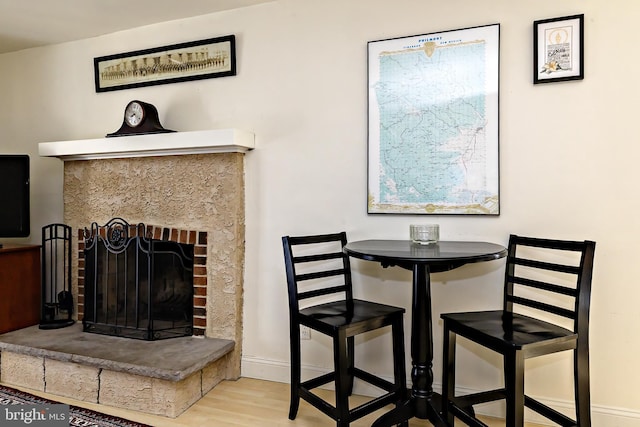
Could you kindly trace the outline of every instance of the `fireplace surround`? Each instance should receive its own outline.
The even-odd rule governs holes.
[[[103,223],[120,215],[133,223],[163,224],[146,228],[149,234],[163,240],[184,241],[194,245],[194,327],[198,320],[205,337],[180,337],[168,340],[134,340],[82,332],[79,324],[66,328],[43,331],[36,326],[4,335],[0,345],[0,379],[9,384],[94,403],[174,417],[188,408],[221,381],[239,378],[242,347],[242,301],[244,254],[244,154],[255,146],[253,134],[232,129],[228,130],[122,137],[114,141],[105,139],[43,143],[39,145],[40,155],[64,159],[64,223],[79,231],[75,237],[79,250],[72,254],[72,294],[77,295],[82,284],[80,272],[84,270],[83,228],[92,222]],[[201,310],[195,310],[198,299],[202,305]]]
[[[194,298],[204,299],[199,311],[194,312],[194,331],[199,327],[205,337],[228,339],[235,342],[226,376],[232,378],[240,376],[240,358],[242,350],[242,298],[244,259],[244,228],[245,210],[244,187],[244,155],[254,148],[254,134],[236,129],[218,130],[124,137],[118,138],[40,143],[39,148],[41,156],[54,157],[64,160],[64,222],[76,230],[82,230],[94,221],[103,224],[113,217],[127,218],[130,223],[155,224],[156,229],[178,234],[205,236],[206,265],[200,266],[206,280]],[[74,286],[72,292],[78,296],[80,256],[78,250],[74,255],[72,274]]]

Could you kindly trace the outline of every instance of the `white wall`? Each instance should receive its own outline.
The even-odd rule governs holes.
[[[640,61],[636,53],[640,3],[622,0],[603,2],[591,0],[505,0],[430,2],[411,0],[280,0],[264,5],[137,29],[67,44],[0,55],[0,152],[29,152],[32,156],[33,241],[39,241],[39,226],[62,219],[62,162],[37,157],[38,142],[100,137],[119,128],[125,104],[135,98],[156,104],[164,127],[183,131],[235,127],[255,132],[257,149],[247,155],[247,244],[244,325],[244,375],[288,381],[288,319],[280,236],[346,230],[351,241],[364,238],[407,238],[408,224],[419,220],[438,221],[443,239],[478,239],[506,244],[509,233],[597,241],[591,324],[592,404],[597,426],[640,425],[639,370],[633,369],[640,353],[640,312],[638,308],[640,265],[636,260],[640,222],[634,218],[640,207],[636,184],[640,179],[636,110],[640,92],[635,76]],[[368,41],[496,23],[501,23],[500,128],[501,216],[495,217],[366,215],[366,45]],[[93,85],[93,57],[218,36],[237,35],[238,76],[96,94]],[[532,85],[532,22],[538,19],[585,13],[585,81]],[[433,276],[435,349],[441,348],[439,312],[499,307],[502,261],[467,266]],[[354,261],[357,295],[410,308],[410,272],[397,269],[384,269],[372,263]],[[564,405],[571,397],[570,358],[556,355],[528,364],[531,371],[527,388],[529,393]],[[459,386],[473,390],[494,384],[500,372],[499,360],[463,344]],[[384,334],[360,344],[359,363],[384,375],[391,375],[389,337]],[[316,335],[303,345],[309,371],[330,367],[329,343]],[[441,370],[441,357],[438,350],[434,362],[437,389]]]

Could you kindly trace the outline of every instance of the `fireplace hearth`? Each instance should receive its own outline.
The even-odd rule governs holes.
[[[102,227],[93,222],[90,229],[84,229],[84,251],[85,273],[83,330],[87,332],[147,340],[154,340],[193,335],[193,289],[194,245],[172,241],[155,239],[147,233],[147,228],[143,223],[132,225],[121,218],[114,218]]]

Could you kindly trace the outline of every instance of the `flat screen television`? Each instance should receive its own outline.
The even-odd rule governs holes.
[[[7,154],[0,154],[0,238],[13,238],[26,237],[30,235],[30,164],[29,155]]]

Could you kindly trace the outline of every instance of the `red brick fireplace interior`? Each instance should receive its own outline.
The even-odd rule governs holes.
[[[194,293],[193,304],[193,336],[204,336],[207,324],[207,239],[208,232],[204,231],[171,228],[146,224],[146,235],[153,239],[194,245],[194,259],[193,282]],[[78,238],[78,302],[77,306],[78,312],[78,320],[82,320],[84,316],[84,303],[85,289],[84,229],[79,229],[77,234]]]

